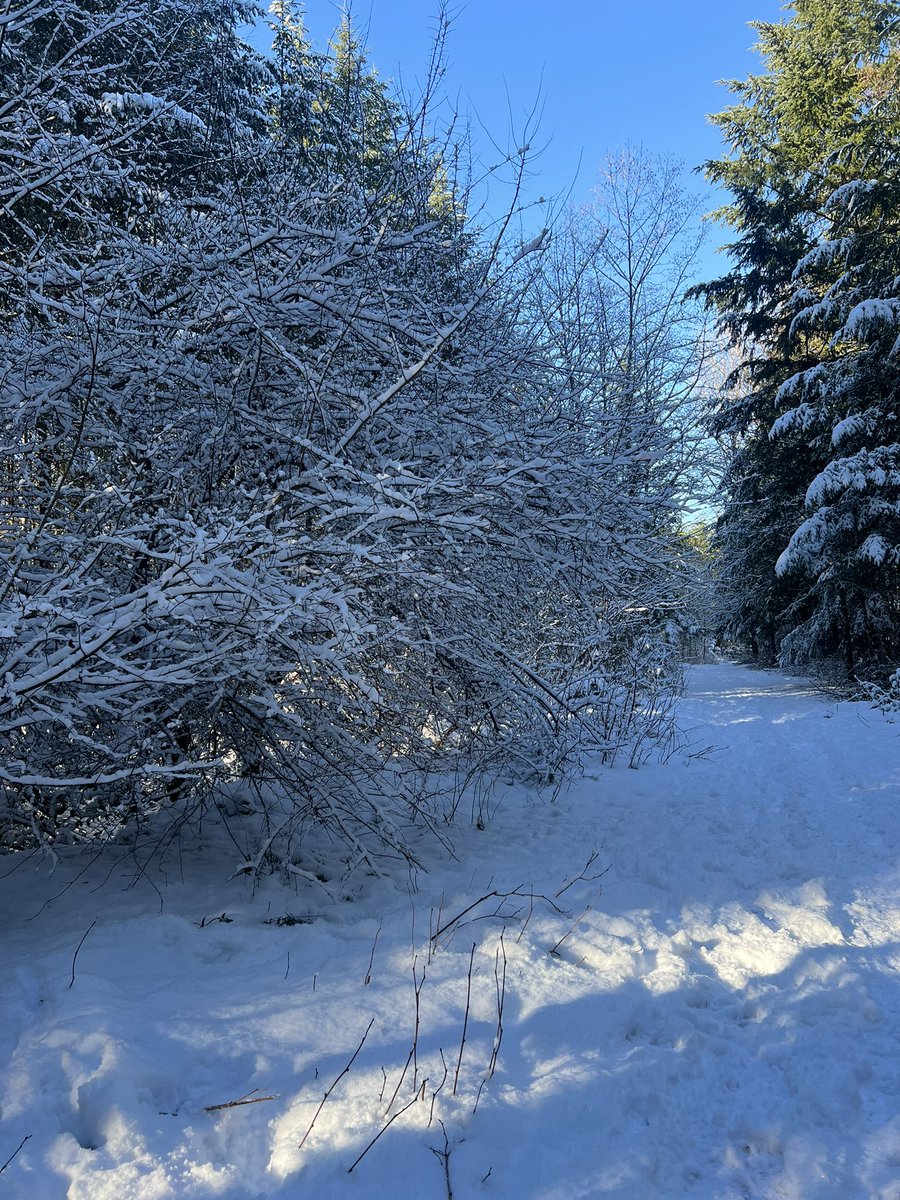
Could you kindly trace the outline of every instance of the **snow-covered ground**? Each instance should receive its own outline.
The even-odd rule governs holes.
[[[3,907],[0,1165],[27,1139],[0,1176],[0,1195],[31,1200],[153,1200],[208,1197],[331,1200],[580,1200],[587,1197],[837,1200],[900,1199],[900,727],[865,706],[826,700],[796,679],[721,664],[694,669],[680,715],[692,745],[665,766],[593,771],[553,803],[510,791],[485,829],[459,827],[455,862],[432,853],[429,873],[390,882],[369,877],[293,891],[270,879],[254,895],[222,848],[173,847],[137,881],[129,856],[66,859],[51,877],[38,860],[0,862]],[[210,1109],[243,1098],[259,1102]]]

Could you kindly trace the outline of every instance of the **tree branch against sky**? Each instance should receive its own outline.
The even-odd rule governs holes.
[[[69,0],[63,19],[41,14],[14,26],[5,48],[12,85],[0,105],[17,119],[0,125],[0,198],[10,219],[0,274],[12,319],[0,349],[0,427],[4,440],[0,590],[0,820],[15,845],[87,837],[158,809],[210,802],[210,786],[243,780],[287,841],[265,832],[268,860],[314,823],[371,865],[372,852],[406,855],[406,823],[436,816],[418,797],[423,775],[503,771],[557,781],[590,745],[612,759],[660,727],[652,697],[675,680],[669,649],[645,620],[666,569],[673,489],[650,468],[668,452],[657,434],[658,392],[644,369],[661,365],[637,304],[597,336],[623,342],[601,381],[615,420],[597,435],[597,404],[576,405],[540,335],[523,317],[547,239],[521,240],[515,223],[529,152],[511,154],[507,216],[486,230],[472,219],[465,179],[450,169],[460,144],[431,134],[428,91],[414,109],[377,76],[353,25],[345,18],[327,53],[305,39],[299,5],[273,10],[279,53],[264,62],[234,35],[249,8],[197,0],[185,25],[176,1],[108,0],[98,15],[86,0]],[[643,274],[669,237],[653,203],[648,235],[640,188],[621,194],[632,216],[606,223],[641,248]],[[127,40],[140,15],[140,50]],[[273,816],[272,787],[287,807]]]
[[[568,0],[551,8],[539,0],[473,2],[451,6],[446,68],[441,81],[446,119],[469,120],[476,153],[486,167],[497,163],[499,152],[520,146],[527,127],[538,117],[538,132],[531,140],[531,176],[524,181],[523,198],[528,202],[565,196],[576,202],[586,200],[597,179],[597,168],[611,151],[640,144],[652,155],[666,155],[684,164],[685,181],[693,191],[703,190],[702,181],[689,178],[694,168],[717,154],[721,139],[706,117],[721,107],[720,79],[743,78],[758,66],[750,21],[781,19],[778,0],[687,0],[674,6],[669,0],[647,0],[639,5],[597,0]],[[360,0],[351,10],[380,74],[415,94],[424,83],[439,10],[439,0]],[[340,3],[307,3],[306,26],[313,43],[324,46],[340,22]],[[698,260],[698,278],[716,273],[713,238]],[[489,202],[498,216],[505,203],[500,188]],[[251,39],[259,49],[268,45],[268,33],[259,29]],[[539,210],[528,218],[536,230],[548,223]],[[709,209],[721,201],[711,193]]]

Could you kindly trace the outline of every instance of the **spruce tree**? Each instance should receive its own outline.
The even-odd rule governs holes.
[[[717,534],[736,601],[728,615],[734,632],[793,661],[840,655],[852,674],[862,658],[885,659],[898,652],[895,445],[896,372],[891,300],[896,280],[898,4],[893,0],[797,0],[786,23],[756,25],[767,73],[731,86],[740,102],[715,117],[731,153],[707,166],[709,177],[731,190],[733,201],[718,214],[736,231],[731,272],[701,289],[742,357],[740,397],[722,403],[714,425],[736,445],[726,479],[729,496]]]

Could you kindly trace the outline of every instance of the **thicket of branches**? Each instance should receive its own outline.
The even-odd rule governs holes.
[[[611,757],[656,735],[670,674],[652,613],[665,590],[681,461],[664,422],[688,361],[662,345],[635,303],[610,307],[610,287],[562,277],[567,255],[579,273],[601,261],[570,232],[547,254],[545,237],[522,247],[506,231],[477,231],[453,146],[433,140],[426,102],[412,112],[378,81],[346,22],[327,56],[309,47],[298,13],[282,0],[272,6],[273,58],[260,60],[234,32],[253,9],[223,0],[7,0],[0,7],[0,440],[0,785],[0,840],[7,849],[98,837],[163,806],[184,814],[239,780],[243,802],[265,814],[268,851],[286,862],[313,822],[368,859],[377,851],[408,856],[407,827],[436,818],[423,778],[503,770],[555,778],[587,747]],[[610,248],[606,226],[592,240]]]

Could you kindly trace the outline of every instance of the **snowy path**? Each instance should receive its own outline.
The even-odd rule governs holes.
[[[0,1051],[11,1063],[0,1088],[0,1163],[31,1135],[0,1179],[0,1195],[40,1200],[142,1200],[271,1197],[281,1200],[446,1200],[445,1148],[453,1198],[669,1200],[900,1200],[900,727],[861,705],[832,702],[783,676],[724,665],[694,669],[680,718],[701,758],[683,754],[665,766],[596,772],[549,805],[514,792],[504,798],[486,832],[462,828],[456,842],[459,863],[437,862],[412,893],[373,879],[346,905],[269,884],[252,898],[217,851],[171,853],[158,874],[159,896],[145,884],[126,890],[127,866],[98,861],[58,900],[34,915],[85,862],[61,868],[52,880],[26,866],[0,882],[7,920],[0,971],[4,1010]],[[604,878],[575,880],[555,902],[571,916],[520,897],[482,902],[449,928],[429,953],[429,932],[492,891],[531,891],[553,898],[596,848]],[[506,955],[506,979],[497,1070],[485,1083],[497,1029],[497,991]],[[364,1047],[333,1090],[299,1150],[325,1091],[344,1068],[371,1020]],[[257,1090],[276,1099],[210,1113],[204,1110]],[[389,1110],[411,1047],[419,987],[418,1051]],[[391,1116],[412,1101],[350,1174],[348,1168]],[[466,1035],[456,1095],[452,1093],[464,1022]],[[73,949],[95,918],[78,958],[72,987]],[[466,1024],[467,973],[474,943],[471,1000]],[[262,924],[288,914],[302,924]]]

